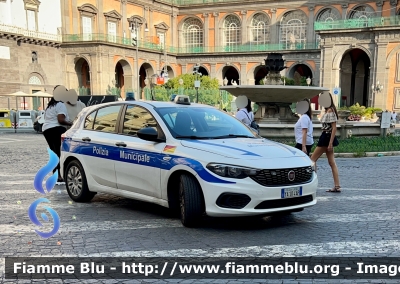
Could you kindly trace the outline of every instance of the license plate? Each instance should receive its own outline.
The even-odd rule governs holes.
[[[302,196],[302,187],[292,187],[290,188],[285,188],[281,189],[281,198],[290,198]]]

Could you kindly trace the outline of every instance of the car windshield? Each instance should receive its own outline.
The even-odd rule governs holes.
[[[250,129],[235,118],[224,112],[213,108],[187,107],[168,107],[155,109],[159,114],[168,127],[173,136],[178,139],[211,139],[234,138],[239,137],[258,138],[257,134]]]

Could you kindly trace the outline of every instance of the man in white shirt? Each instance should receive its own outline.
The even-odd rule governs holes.
[[[69,97],[64,100],[66,100],[65,105],[65,106],[67,110],[70,121],[72,121],[73,122],[78,115],[86,106],[85,104],[78,100],[78,96],[75,91],[74,94],[69,94]],[[70,89],[69,93],[71,91]]]
[[[395,124],[396,124],[397,116],[396,112],[394,111],[393,110],[392,117],[392,123]]]

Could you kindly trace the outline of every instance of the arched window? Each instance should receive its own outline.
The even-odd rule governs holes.
[[[202,22],[198,19],[194,18],[189,18],[184,21],[182,29],[183,29],[183,46],[187,48],[196,47],[202,47],[203,45],[203,26]]]
[[[369,6],[360,6],[353,9],[349,12],[348,18],[351,19],[367,20],[375,15],[375,11]]]
[[[333,8],[326,8],[321,11],[318,16],[317,19],[318,22],[330,22],[338,20],[342,17],[341,16],[338,10]]]
[[[250,43],[253,44],[265,44],[269,42],[270,38],[270,22],[269,18],[266,14],[262,13],[258,13],[256,14],[255,14],[251,22],[250,33]]]
[[[224,22],[223,27],[224,42],[225,46],[236,46],[240,44],[241,44],[241,25],[240,21],[238,17],[233,15],[230,15],[225,18]]]
[[[289,12],[284,15],[281,21],[280,30],[280,41],[282,49],[301,49],[305,48],[306,40],[307,29],[307,25],[308,19],[305,13],[299,10]]]
[[[31,76],[29,79],[28,83],[31,85],[41,85],[42,83],[40,79],[38,78],[40,77],[35,76]]]

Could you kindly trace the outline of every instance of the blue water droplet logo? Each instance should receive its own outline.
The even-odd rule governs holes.
[[[47,164],[38,171],[35,177],[34,182],[34,187],[38,192],[42,194],[46,194],[46,193],[43,187],[43,183],[44,179],[48,174],[52,172],[55,167],[57,167],[59,160],[58,156],[51,150],[47,148],[49,156],[49,160]],[[49,193],[54,187],[57,181],[58,175],[58,170],[56,170],[53,175],[52,175],[47,179],[45,184],[46,184],[47,193]]]
[[[58,214],[51,208],[46,206],[44,207],[43,207],[51,216],[54,222],[53,229],[49,232],[42,232],[38,230],[35,230],[36,233],[43,238],[49,238],[56,234],[60,227],[60,220]],[[47,203],[51,203],[48,199],[44,198],[40,198],[32,203],[28,210],[28,215],[30,219],[35,225],[39,226],[43,226],[41,222],[38,219],[36,215],[36,210],[38,205],[43,202]],[[42,212],[41,216],[45,221],[49,220],[46,214]]]
[[[50,149],[48,147],[49,160],[47,164],[38,171],[35,177],[34,182],[34,186],[35,190],[42,194],[50,193],[50,192],[54,187],[57,181],[58,175],[58,169],[47,179],[45,183],[47,192],[43,189],[43,182],[46,176],[53,171],[54,168],[58,166],[59,160],[58,156]],[[55,235],[58,231],[60,227],[60,219],[56,211],[49,207],[45,206],[43,208],[49,213],[52,218],[54,223],[51,232],[44,232],[37,230],[34,231],[41,237],[46,239],[51,237]],[[37,219],[36,212],[37,208],[40,203],[51,203],[48,199],[44,198],[40,198],[31,204],[28,210],[28,215],[33,224],[39,226],[43,226],[41,222]],[[44,222],[49,222],[49,216],[45,213],[41,213],[40,215]]]

